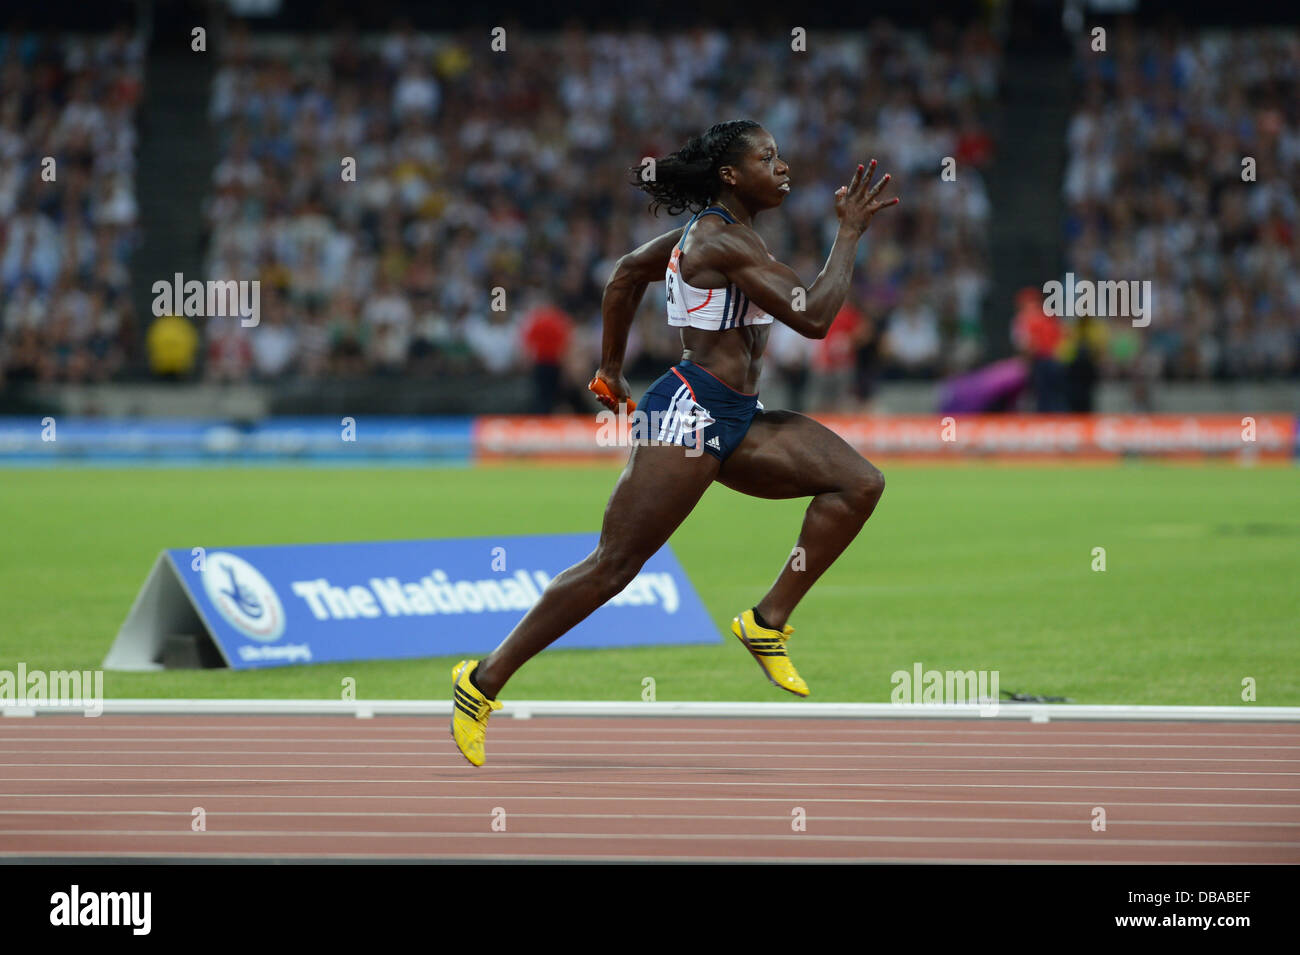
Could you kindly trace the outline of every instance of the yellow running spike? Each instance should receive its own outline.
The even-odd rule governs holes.
[[[481,767],[485,761],[484,741],[487,723],[491,712],[501,709],[503,704],[496,700],[490,700],[471,683],[469,677],[478,664],[478,660],[462,660],[453,669],[453,707],[451,725],[452,736],[461,752],[470,763]]]
[[[732,632],[750,652],[774,685],[802,697],[810,695],[809,687],[799,675],[789,658],[785,644],[795,629],[787,625],[780,631],[759,626],[750,609],[733,619]]]

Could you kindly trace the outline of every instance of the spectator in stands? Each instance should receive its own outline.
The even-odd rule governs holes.
[[[249,336],[238,317],[211,317],[206,320],[205,334],[207,339],[205,367],[207,380],[219,383],[235,383],[247,380],[253,366],[253,354]]]
[[[818,342],[804,337],[783,323],[774,321],[771,329],[765,354],[765,368],[772,369],[787,388],[786,406],[795,411],[803,411],[806,405],[805,395],[811,375],[810,368]]]
[[[1064,391],[1066,410],[1078,414],[1089,414],[1093,412],[1095,390],[1101,375],[1106,347],[1106,327],[1102,321],[1091,316],[1083,316],[1066,325],[1064,339],[1058,351],[1060,358],[1064,365]]]
[[[404,368],[409,350],[413,311],[409,300],[381,268],[377,281],[378,285],[375,294],[362,308],[362,320],[369,330],[368,357],[371,368],[385,374],[400,373]]]
[[[504,375],[518,370],[522,363],[518,322],[507,312],[488,309],[483,312],[473,312],[465,319],[465,337],[480,369],[492,375]]]
[[[863,312],[862,321],[854,337],[855,352],[853,393],[859,404],[859,410],[865,412],[870,411],[877,388],[882,366],[883,334],[882,323],[877,320],[868,312]]]
[[[816,410],[843,412],[852,411],[856,350],[863,321],[862,312],[847,298],[824,337],[814,343],[812,363],[816,385],[815,392],[815,406]]]
[[[902,301],[890,316],[883,340],[885,356],[893,373],[907,377],[932,376],[938,369],[942,346],[937,315],[925,300],[920,279],[913,279],[905,286]]]
[[[562,364],[573,334],[573,319],[558,307],[538,301],[525,316],[521,332],[522,349],[532,368],[535,398],[532,412],[540,414],[551,414],[560,392]]]
[[[169,380],[180,380],[188,378],[195,368],[198,349],[198,335],[190,321],[183,316],[165,315],[154,320],[147,331],[146,340],[150,369],[155,376]]]
[[[273,289],[262,295],[260,320],[258,325],[246,330],[252,354],[252,368],[258,378],[268,380],[284,377],[297,363],[299,355],[299,326],[290,322],[287,306],[282,293]]]
[[[1013,340],[1018,350],[1030,364],[1030,377],[1038,412],[1063,412],[1067,410],[1064,369],[1057,355],[1065,336],[1060,318],[1047,314],[1039,290],[1029,287],[1021,290],[1016,296],[1017,310],[1012,323]]]

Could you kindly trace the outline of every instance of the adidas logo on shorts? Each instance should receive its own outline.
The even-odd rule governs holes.
[[[715,436],[706,442],[706,446],[719,450],[721,450],[720,442],[719,437]]]

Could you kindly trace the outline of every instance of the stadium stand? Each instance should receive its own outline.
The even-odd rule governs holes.
[[[1142,334],[1119,323],[1101,328],[1096,349],[1103,374],[1133,378],[1139,386],[1151,380],[1257,380],[1300,375],[1300,243],[1295,230],[1300,157],[1300,34],[1293,30],[1196,31],[1139,29],[1121,22],[1104,57],[1091,51],[1086,33],[1080,40],[1074,66],[1082,97],[1068,127],[1068,162],[1061,185],[1069,210],[1065,231],[1068,269],[1103,279],[1151,279],[1160,320]]]
[[[601,288],[617,256],[680,220],[646,215],[645,197],[627,184],[627,167],[642,157],[665,154],[719,118],[753,115],[774,131],[792,168],[797,191],[759,226],[775,254],[811,280],[830,244],[827,195],[844,179],[841,157],[876,155],[907,201],[871,227],[844,313],[824,342],[773,329],[768,379],[794,407],[817,410],[865,409],[882,382],[936,382],[1005,354],[1019,326],[1001,301],[991,322],[994,252],[1005,259],[1012,224],[997,219],[986,182],[1006,189],[1009,161],[998,161],[995,138],[1011,129],[1022,139],[1038,114],[1003,103],[1009,65],[999,42],[982,26],[903,31],[877,21],[865,32],[815,34],[817,55],[804,58],[756,32],[602,33],[569,28],[512,50],[509,65],[464,33],[420,33],[401,22],[386,33],[264,34],[233,24],[200,74],[180,59],[156,65],[178,90],[207,89],[207,115],[191,117],[185,139],[203,127],[203,144],[172,180],[141,187],[178,161],[173,152],[138,159],[144,67],[141,41],[122,29],[86,36],[21,33],[0,35],[0,378],[12,384],[168,380],[273,386],[283,411],[335,381],[370,408],[366,390],[391,379],[464,381],[464,405],[424,397],[408,411],[470,410],[496,387],[495,410],[590,410],[581,387],[598,358]],[[1136,409],[1159,382],[1282,382],[1300,375],[1300,273],[1295,233],[1300,136],[1297,32],[1139,27],[1120,18],[1105,57],[1079,33],[1073,65],[1076,105],[1066,124],[1059,180],[1065,227],[1039,202],[1057,240],[1036,241],[1035,256],[1094,278],[1151,278],[1162,320],[1141,334],[1124,323],[1066,323],[1040,360],[1070,397],[1038,407],[1087,409],[1096,380],[1131,382]],[[153,318],[142,291],[184,261],[208,279],[260,279],[264,320],[253,335],[232,319]],[[651,378],[678,352],[656,289],[643,303],[628,351],[631,376]],[[505,313],[487,307],[496,287],[510,295]],[[947,157],[961,170],[954,182],[936,175]],[[53,182],[40,180],[45,157],[59,170]],[[340,174],[344,157],[355,161],[355,182]],[[200,237],[176,230],[201,219]]]
[[[129,263],[137,226],[135,113],[142,93],[142,48],[138,39],[121,29],[95,37],[0,33],[0,290],[0,383],[25,381],[78,382],[107,380],[120,370],[136,339],[136,319],[129,292]]]
[[[601,290],[617,256],[674,223],[646,215],[644,196],[626,184],[626,168],[644,156],[663,155],[712,123],[734,115],[756,115],[775,133],[799,188],[762,228],[775,253],[812,280],[829,246],[829,195],[847,177],[843,157],[876,155],[909,195],[901,214],[873,225],[855,295],[858,306],[880,316],[902,311],[906,288],[917,301],[907,314],[922,326],[904,342],[897,331],[880,343],[857,336],[843,346],[883,357],[887,372],[929,374],[974,363],[983,349],[980,328],[989,205],[978,169],[990,161],[993,146],[980,118],[998,88],[998,47],[979,29],[923,37],[882,26],[869,35],[818,37],[818,56],[794,61],[794,82],[780,85],[771,64],[780,42],[706,31],[665,36],[564,32],[511,54],[509,69],[489,51],[451,36],[433,38],[401,28],[379,38],[338,34],[327,45],[232,35],[213,85],[210,113],[221,143],[207,214],[211,230],[207,274],[212,280],[252,275],[281,292],[271,353],[208,363],[209,372],[234,378],[446,373],[523,375],[537,362],[536,329],[543,314],[572,327],[565,373],[533,372],[559,390],[590,374],[598,358]],[[675,358],[678,345],[656,296],[647,296],[628,353],[633,368],[654,369]],[[834,358],[789,342],[776,342],[784,373],[796,378]],[[532,289],[529,308],[490,311],[489,291]],[[208,353],[227,357],[225,322],[207,329]],[[943,157],[954,156],[964,173],[956,183],[934,181]],[[341,181],[340,157],[356,159],[357,182]],[[930,342],[925,362],[909,359],[908,342]],[[854,376],[842,377],[841,394],[818,392],[823,401],[840,401]]]

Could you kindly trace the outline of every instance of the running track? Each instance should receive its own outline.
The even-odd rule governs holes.
[[[0,860],[43,858],[256,859],[654,860],[1200,863],[1300,863],[1300,727],[1295,724],[1058,722],[1043,724],[1010,721],[640,718],[494,718],[488,732],[488,766],[475,770],[455,751],[445,717],[125,716],[0,718]],[[1106,810],[1106,831],[1092,829],[1095,807]],[[195,807],[205,810],[206,831],[192,831]]]

